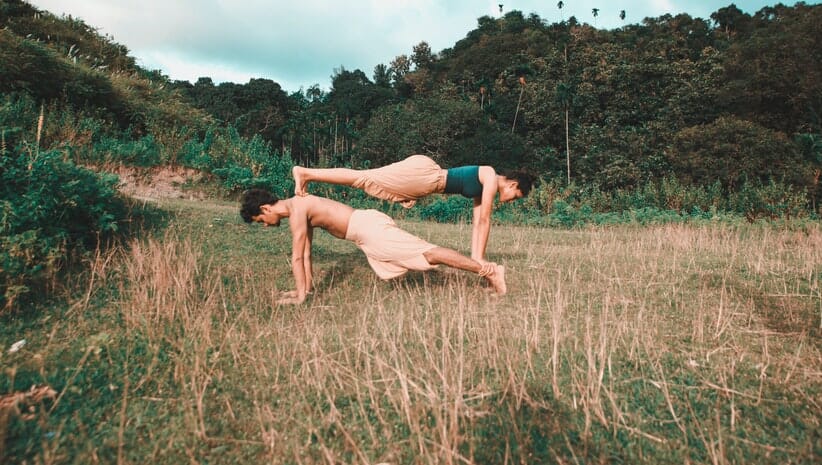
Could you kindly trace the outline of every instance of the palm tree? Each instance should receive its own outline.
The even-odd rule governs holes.
[[[569,125],[569,111],[571,102],[573,97],[571,86],[565,83],[558,83],[556,90],[556,97],[559,104],[564,108],[565,116],[566,149],[567,177],[569,186],[571,181],[570,172],[570,148]]]
[[[518,101],[514,117],[512,128],[512,135],[514,132],[515,126],[523,95],[525,89],[526,81],[524,76],[521,76],[517,79],[521,86],[521,90]]]
[[[560,10],[561,16],[564,22],[564,16],[562,16],[562,9],[564,6],[564,2],[560,0],[557,4],[558,9]]]
[[[599,9],[598,8],[594,8],[593,7],[592,12],[594,18],[594,22],[596,25],[596,18],[597,18],[599,13]]]

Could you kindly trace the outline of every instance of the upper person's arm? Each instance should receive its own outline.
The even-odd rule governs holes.
[[[495,197],[498,190],[498,179],[496,173],[492,167],[488,166],[479,166],[479,180],[483,187],[481,197],[474,200],[472,233],[471,252],[471,258],[480,261],[484,261],[485,257],[485,252],[490,232],[491,216]]]

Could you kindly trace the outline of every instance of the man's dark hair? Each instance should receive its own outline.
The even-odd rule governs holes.
[[[260,215],[262,205],[272,205],[280,201],[277,197],[268,191],[263,189],[251,189],[244,192],[242,196],[242,201],[240,213],[243,220],[247,223],[251,223],[254,216]]]
[[[535,180],[534,176],[526,172],[522,171],[512,171],[510,172],[503,173],[503,175],[506,179],[511,180],[517,181],[519,190],[521,191],[523,197],[527,196],[532,188]]]

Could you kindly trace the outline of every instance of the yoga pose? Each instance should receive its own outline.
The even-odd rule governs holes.
[[[490,166],[466,166],[449,169],[443,169],[429,157],[422,155],[413,155],[403,160],[377,169],[359,170],[343,168],[314,169],[297,166],[293,167],[292,172],[295,182],[295,193],[298,197],[307,195],[306,186],[311,182],[321,182],[348,186],[360,189],[373,196],[385,200],[402,203],[403,207],[410,208],[418,199],[434,193],[459,194],[474,200],[471,247],[471,259],[485,261],[485,253],[490,231],[490,220],[494,199],[498,193],[500,202],[507,202],[529,195],[534,178],[526,173],[516,172],[500,175]]]
[[[499,296],[507,292],[503,266],[488,262],[480,263],[453,250],[431,244],[399,228],[390,217],[376,210],[356,210],[346,205],[326,198],[310,195],[281,200],[269,192],[261,189],[252,189],[244,193],[240,213],[246,223],[259,222],[269,226],[279,226],[281,219],[288,218],[292,239],[292,269],[296,286],[296,290],[284,292],[278,303],[301,304],[311,290],[313,277],[311,257],[311,245],[314,227],[319,227],[329,232],[332,236],[354,242],[366,255],[370,265],[380,278],[386,280],[403,275],[409,270],[427,271],[439,264],[475,273],[486,278]]]

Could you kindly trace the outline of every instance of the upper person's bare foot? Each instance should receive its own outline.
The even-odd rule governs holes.
[[[507,293],[507,286],[505,280],[505,270],[504,266],[500,265],[496,265],[496,270],[491,274],[484,277],[490,282],[493,287],[495,291],[498,295],[503,295]]]
[[[295,165],[292,169],[292,175],[294,179],[295,183],[295,195],[300,196],[304,196],[308,195],[306,188],[306,183],[303,179],[302,176],[304,168],[300,166]]]

